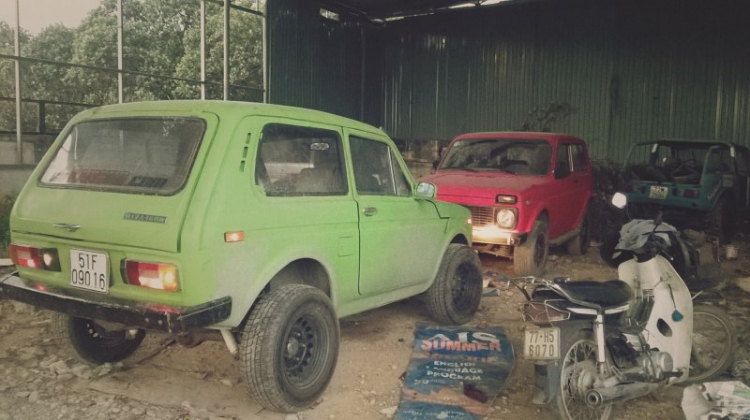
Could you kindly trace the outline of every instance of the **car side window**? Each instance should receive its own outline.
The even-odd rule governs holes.
[[[706,172],[711,173],[726,172],[732,170],[733,166],[729,149],[725,147],[712,147],[706,160]]]
[[[556,153],[555,162],[555,178],[558,179],[566,177],[571,172],[571,168],[569,154],[569,145],[564,145],[559,145]]]
[[[345,195],[348,191],[344,168],[340,136],[334,131],[322,129],[281,124],[269,124],[264,127],[258,149],[255,174],[256,184],[260,186],[268,196]]]
[[[586,172],[587,168],[584,146],[580,144],[570,144],[570,149],[574,172]]]
[[[391,148],[388,144],[355,136],[350,136],[350,145],[352,153],[352,163],[354,171],[354,176],[357,192],[362,195],[410,196],[411,191],[405,175],[398,164]]]

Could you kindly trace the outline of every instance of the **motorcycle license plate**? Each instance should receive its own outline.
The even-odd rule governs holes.
[[[649,198],[658,199],[664,199],[667,197],[668,191],[668,187],[660,186],[651,186],[649,192]]]
[[[532,360],[545,360],[558,359],[560,356],[560,332],[559,328],[530,328],[525,330],[524,353],[524,358]]]

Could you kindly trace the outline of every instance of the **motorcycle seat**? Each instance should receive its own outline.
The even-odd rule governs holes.
[[[612,280],[603,282],[588,280],[584,280],[557,284],[559,287],[575,299],[588,302],[595,303],[605,308],[622,305],[628,302],[633,296],[633,292],[630,286],[626,283],[620,280]]]

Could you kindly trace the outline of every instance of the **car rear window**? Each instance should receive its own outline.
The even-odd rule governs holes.
[[[205,131],[205,121],[194,118],[128,118],[82,122],[74,126],[56,151],[40,180],[43,185],[151,194],[170,195],[182,188],[195,158],[196,152]]]

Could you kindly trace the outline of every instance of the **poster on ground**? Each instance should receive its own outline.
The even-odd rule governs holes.
[[[463,326],[448,327],[419,323],[416,328],[413,349],[406,375],[396,420],[424,420],[429,419],[452,420],[479,420],[485,417],[494,400],[503,388],[515,364],[515,355],[510,341],[502,327],[472,328]]]

